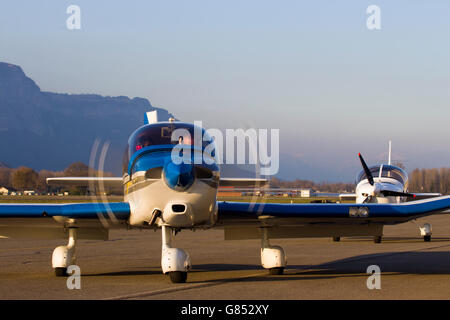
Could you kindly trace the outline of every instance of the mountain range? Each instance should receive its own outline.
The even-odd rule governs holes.
[[[0,62],[0,162],[12,167],[27,166],[37,170],[43,169],[56,170],[62,170],[72,163],[78,161],[89,163],[90,159],[96,159],[94,166],[98,169],[101,150],[105,149],[105,170],[120,174],[122,157],[129,135],[138,127],[143,124],[144,112],[158,110],[158,120],[166,120],[174,116],[166,110],[152,106],[149,100],[137,97],[132,99],[124,96],[111,97],[92,94],[63,94],[42,91],[34,81],[25,75],[21,67],[16,65]],[[90,152],[95,149],[98,144],[97,152]]]

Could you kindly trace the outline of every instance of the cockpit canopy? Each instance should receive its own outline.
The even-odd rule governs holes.
[[[408,181],[408,176],[406,172],[402,169],[398,167],[390,165],[376,165],[369,167],[369,169],[375,179],[380,177],[385,178],[391,178],[396,180],[403,184],[406,188]],[[367,177],[363,169],[357,177],[357,183],[367,178]],[[381,171],[381,177],[380,174],[380,169]]]
[[[149,146],[172,145],[182,144],[185,145],[201,146],[203,149],[210,144],[212,140],[209,134],[202,128],[189,123],[177,122],[162,122],[145,125],[137,129],[130,137],[128,141],[128,145],[123,158],[123,173],[127,172],[128,164],[133,154],[144,148]],[[214,157],[214,150],[211,155]]]

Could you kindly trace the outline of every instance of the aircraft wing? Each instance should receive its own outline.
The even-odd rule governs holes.
[[[440,197],[443,195],[440,193],[413,193],[414,195],[414,197],[409,197],[408,196],[407,201],[412,201],[426,199]]]
[[[47,184],[52,185],[84,186],[88,186],[91,184],[98,185],[102,184],[106,187],[118,187],[123,185],[123,177],[54,177],[52,178],[47,178]],[[224,186],[249,187],[265,187],[269,181],[267,179],[259,178],[220,178],[219,186]]]
[[[122,177],[55,177],[51,178],[47,178],[47,184],[52,185],[58,185],[81,186],[88,186],[92,184],[95,185],[99,185],[101,184],[106,187],[119,187],[123,185],[123,181]]]
[[[443,195],[440,193],[411,193],[415,196],[413,197],[408,197],[406,201],[414,201],[432,198],[440,197]],[[341,201],[351,201],[355,202],[357,197],[358,196],[354,193],[342,193],[344,194],[339,194],[339,197]]]
[[[108,235],[108,229],[124,225],[130,214],[130,207],[128,203],[122,202],[116,203],[87,203],[65,204],[0,204],[0,236],[6,237],[33,238],[66,238],[65,229],[68,225],[78,227],[80,231],[79,238],[84,239],[107,239]]]
[[[375,203],[359,204],[350,203],[300,204],[251,203],[229,202],[218,202],[218,219],[217,226],[224,226],[226,239],[246,239],[257,238],[258,230],[262,227],[271,227],[272,237],[289,237],[293,238],[315,236],[351,236],[374,235],[380,232],[383,225],[401,223],[424,216],[439,213],[445,213],[450,207],[450,196],[435,198],[395,204],[379,204]]]
[[[357,193],[341,193],[343,194],[339,194],[339,199],[342,201],[351,201],[356,202],[357,195],[355,194]]]
[[[223,178],[221,177],[219,181],[219,186],[222,187],[232,186],[239,187],[264,187],[267,185],[268,181],[267,179],[259,178]]]

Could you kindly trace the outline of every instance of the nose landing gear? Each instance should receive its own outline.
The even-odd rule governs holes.
[[[170,278],[173,283],[185,283],[187,279],[187,273],[191,268],[191,263],[189,254],[183,250],[178,248],[172,248],[173,228],[166,226],[162,226],[162,253],[161,262],[162,270],[164,274],[169,274]]]

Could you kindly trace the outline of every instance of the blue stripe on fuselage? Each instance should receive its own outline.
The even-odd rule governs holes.
[[[173,150],[174,145],[157,145],[146,147],[134,153],[131,158],[129,162],[128,169],[128,174],[131,176],[134,172],[143,171],[158,167],[164,167],[165,163],[171,162],[172,148]],[[196,164],[192,159],[193,165],[198,165],[209,169],[213,171],[218,171],[219,169],[217,163],[208,164],[202,159],[201,163]],[[192,147],[193,152],[192,150],[191,154],[193,159],[194,152],[201,152],[202,148]]]

